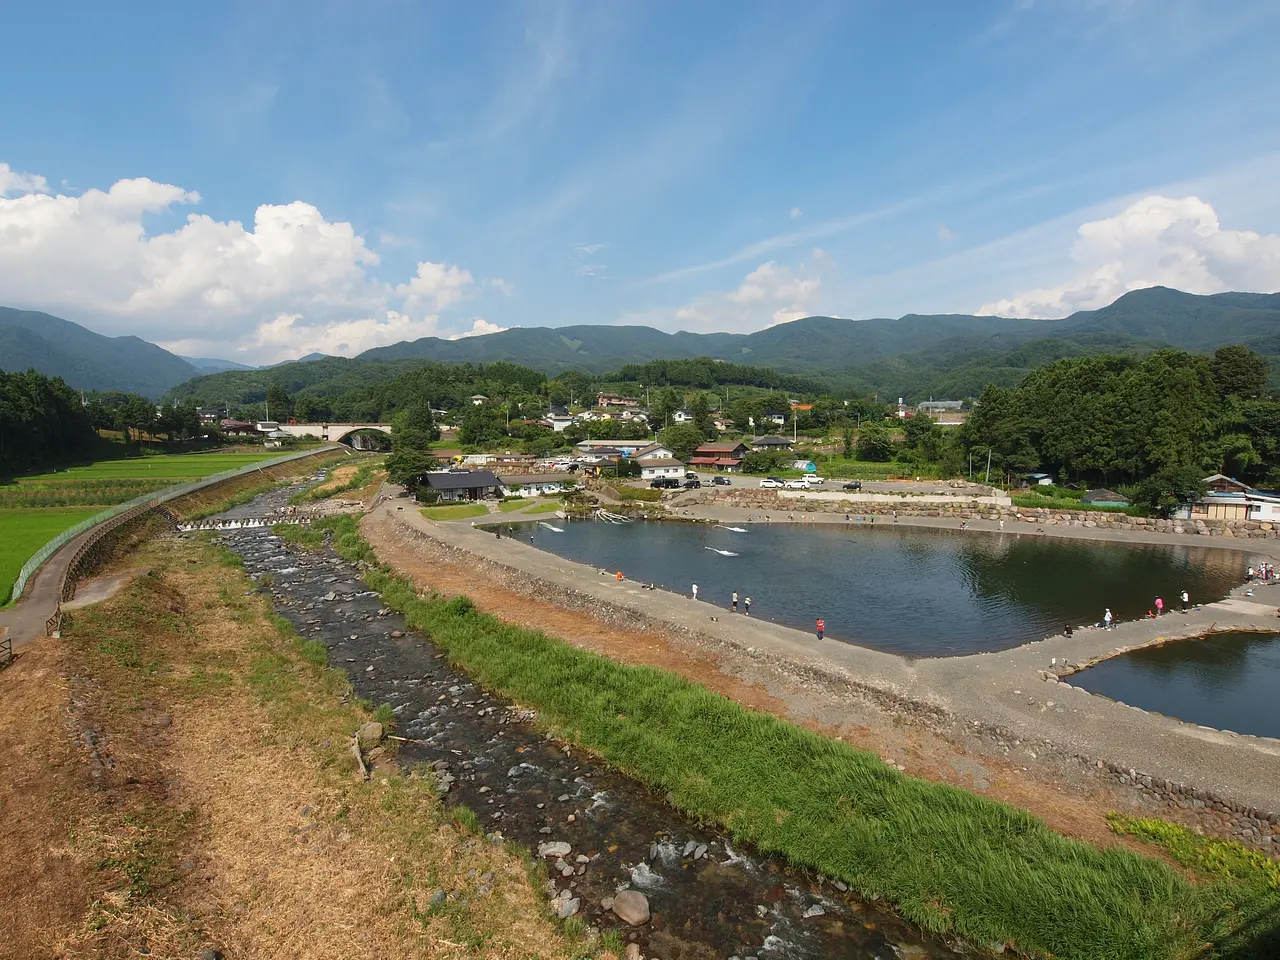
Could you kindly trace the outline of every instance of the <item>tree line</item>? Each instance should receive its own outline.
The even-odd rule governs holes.
[[[48,377],[33,370],[10,373],[0,371],[0,474],[9,475],[24,472],[45,464],[61,462],[88,455],[98,440],[79,394],[58,377]]]

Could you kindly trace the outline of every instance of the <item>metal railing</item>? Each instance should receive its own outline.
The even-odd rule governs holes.
[[[124,503],[116,505],[78,523],[59,534],[42,546],[23,566],[13,587],[10,599],[15,602],[21,597],[29,580],[50,557],[68,543],[84,533],[117,517],[141,507],[154,507],[190,493],[251,473],[341,448],[337,444],[275,458],[148,493]]]

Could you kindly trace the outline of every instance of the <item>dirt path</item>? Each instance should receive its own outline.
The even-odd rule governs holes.
[[[436,552],[429,555],[422,541],[405,538],[402,527],[386,513],[376,512],[363,519],[361,531],[380,557],[422,587],[447,594],[466,594],[482,610],[510,623],[542,630],[572,644],[624,662],[668,669],[753,709],[765,711],[871,751],[915,775],[960,786],[1032,811],[1060,832],[1099,844],[1129,843],[1117,839],[1104,822],[1107,811],[1129,808],[1131,799],[1106,784],[1086,785],[1064,771],[1061,778],[1033,776],[1026,768],[991,755],[979,742],[957,743],[919,727],[906,725],[851,698],[834,711],[829,703],[813,702],[813,693],[786,679],[776,684],[749,682],[738,675],[738,665],[694,647],[673,634],[608,625],[584,612],[566,609],[476,576],[476,570]]]

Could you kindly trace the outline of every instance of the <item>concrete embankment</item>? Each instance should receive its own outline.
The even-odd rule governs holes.
[[[1112,631],[1088,629],[993,654],[931,660],[912,660],[732,614],[714,605],[601,575],[598,570],[541,552],[512,538],[499,539],[467,525],[430,522],[409,505],[393,499],[380,504],[375,512],[392,521],[423,550],[467,565],[479,575],[521,594],[585,612],[604,622],[673,634],[717,654],[728,672],[749,671],[753,663],[765,664],[834,712],[853,695],[891,716],[904,717],[945,734],[960,727],[995,744],[1014,761],[1031,766],[1051,755],[1075,765],[1083,776],[1103,778],[1134,791],[1156,808],[1174,806],[1189,813],[1213,809],[1231,834],[1266,849],[1279,850],[1280,741],[1212,730],[1142,711],[1092,695],[1059,681],[1057,675],[1125,649],[1220,629],[1273,629],[1276,609],[1236,596],[1185,614],[1170,614],[1159,620],[1125,624]],[[746,519],[718,510],[714,519]]]

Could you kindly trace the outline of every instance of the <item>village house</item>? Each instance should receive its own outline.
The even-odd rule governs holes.
[[[1182,505],[1174,511],[1174,518],[1197,520],[1250,520],[1271,522],[1280,520],[1280,492],[1259,490],[1233,478],[1220,474],[1215,474],[1203,479],[1208,489],[1206,494],[1197,500]]]
[[[671,415],[671,421],[676,424],[682,424],[691,423],[694,419],[692,411],[688,409],[680,409],[675,411]]]
[[[597,406],[606,409],[617,409],[638,408],[640,405],[640,400],[636,398],[622,396],[614,394],[600,393],[597,397]]]
[[[709,467],[723,471],[736,472],[741,470],[742,459],[748,451],[746,445],[740,441],[718,441],[704,444],[698,447],[689,462],[690,466]]]
[[[1018,486],[1022,487],[1045,486],[1052,486],[1054,482],[1054,478],[1050,474],[1038,472],[1024,474],[1018,481]]]
[[[646,445],[635,450],[631,455],[632,458],[637,460],[660,459],[668,459],[674,456],[673,451],[660,443],[654,442]]]
[[[774,435],[768,435],[766,436],[758,437],[751,441],[750,445],[753,450],[778,451],[788,451],[793,449],[794,445],[792,440]]]
[[[917,404],[916,413],[927,416],[941,427],[961,426],[966,420],[969,413],[963,409],[963,401],[955,400],[931,400]]]
[[[440,501],[473,501],[496,495],[502,484],[491,471],[443,471],[427,473],[422,478],[422,484],[429,489],[438,492]]]
[[[483,404],[488,400],[487,396],[479,394],[470,396],[469,401],[475,406],[479,406]]]
[[[771,410],[765,410],[760,413],[758,417],[753,418],[753,425],[758,425],[768,423],[778,426],[783,426],[786,422],[786,417],[782,412]]]
[[[537,496],[556,495],[576,485],[576,480],[567,473],[521,474],[504,474],[498,474],[503,496]]]
[[[672,457],[655,458],[639,461],[641,468],[641,480],[649,481],[660,478],[666,478],[683,479],[686,468],[684,463]]]

